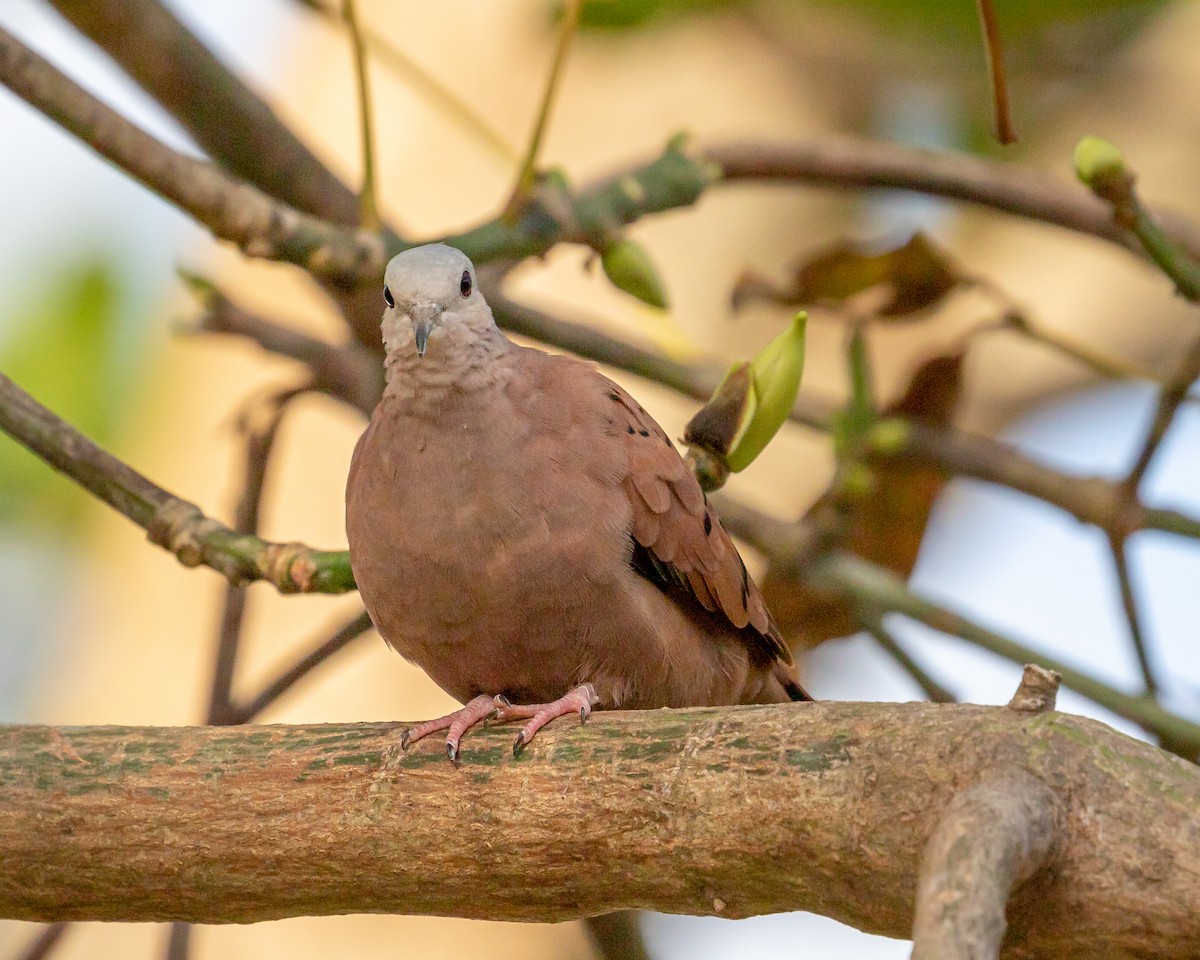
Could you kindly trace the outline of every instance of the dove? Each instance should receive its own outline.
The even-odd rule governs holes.
[[[383,334],[386,389],[354,451],[346,485],[346,526],[352,570],[372,622],[389,646],[420,667],[463,708],[405,731],[403,747],[444,729],[448,756],[456,761],[465,731],[486,720],[525,720],[512,748],[517,754],[547,722],[568,714],[586,720],[594,709],[637,709],[811,700],[796,679],[792,657],[727,531],[669,437],[629,393],[584,361],[514,344],[500,331],[480,290],[471,259],[452,247],[432,243],[401,252],[385,268]]]

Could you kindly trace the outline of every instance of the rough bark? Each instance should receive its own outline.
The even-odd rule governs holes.
[[[450,766],[438,742],[402,753],[396,724],[214,728],[0,728],[0,915],[22,919],[241,922],[305,914],[397,912],[550,922],[632,907],[735,917],[786,910],[812,910],[879,934],[910,936],[922,854],[955,796],[1006,771],[1020,770],[1052,792],[1061,811],[1055,853],[1008,904],[1008,957],[1197,956],[1200,933],[1200,769],[1093,721],[1071,716],[961,705],[820,703],[816,704],[599,715],[585,727],[556,723],[518,759],[510,756],[511,731],[491,728],[468,738],[460,767]]]
[[[1060,807],[1057,796],[1044,783],[1020,769],[1005,772],[957,795],[929,840],[920,879],[913,936],[913,960],[986,960],[997,956],[1006,931],[1006,910],[1012,891],[1048,863],[1061,836]]]

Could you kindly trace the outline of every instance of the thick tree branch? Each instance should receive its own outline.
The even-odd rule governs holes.
[[[300,544],[273,543],[234,531],[203,514],[197,506],[171,494],[107,453],[37,402],[4,375],[0,373],[0,429],[144,529],[151,541],[173,553],[186,566],[206,565],[234,582],[245,583],[264,579],[283,592],[343,592],[355,588],[346,553],[341,551],[318,551]]]
[[[1053,180],[1043,172],[1007,163],[989,161],[963,154],[941,152],[824,134],[820,139],[782,144],[752,142],[711,145],[703,153],[724,171],[724,182],[796,182],[843,188],[886,188],[901,189],[968,202],[1103,239],[1140,254],[1142,248],[1113,221],[1110,207],[1072,184]],[[1164,210],[1154,214],[1174,241],[1194,255],[1200,254],[1200,224]]]
[[[50,0],[53,6],[85,36],[106,52],[128,75],[176,119],[204,151],[227,170],[287,204],[318,217],[352,227],[358,223],[358,198],[304,145],[263,99],[251,90],[158,0]]]
[[[1143,529],[1153,529],[1195,539],[1200,538],[1200,521],[1173,510],[1146,506],[1139,502],[1126,503],[1120,483],[1096,476],[1081,476],[1059,472],[1025,456],[1009,444],[952,430],[937,429],[916,423],[908,423],[904,444],[873,447],[873,456],[919,456],[934,461],[956,475],[969,476],[1022,492],[1060,508],[1080,520],[1105,530],[1125,535]]]
[[[1062,837],[1060,799],[1045,783],[1020,768],[997,774],[955,796],[929,840],[921,870],[913,935],[913,960],[991,960],[998,957],[1007,926],[1006,913],[1012,891],[1048,865]]]
[[[494,728],[473,734],[457,769],[436,749],[399,750],[400,724],[230,728],[0,728],[0,810],[0,915],[22,918],[243,922],[303,914],[395,912],[549,921],[632,907],[731,916],[799,909],[816,910],[867,931],[908,936],[922,852],[952,799],[1000,767],[1021,769],[1046,784],[1065,806],[1065,837],[1050,869],[1037,875],[1038,897],[1019,901],[1009,917],[1013,958],[1050,953],[1061,958],[1124,954],[1187,958],[1200,938],[1200,874],[1195,812],[1200,801],[1200,770],[1095,722],[1063,715],[957,705],[820,703],[602,715],[586,726],[554,725],[519,759],[511,758],[508,731]]]
[[[302,266],[315,276],[340,283],[352,283],[365,276],[380,277],[386,258],[384,241],[380,236],[334,225],[276,201],[249,184],[238,180],[211,164],[175,151],[105,105],[9,33],[0,28],[0,82],[164,199],[180,208],[221,238],[237,244],[247,255],[281,260]]]

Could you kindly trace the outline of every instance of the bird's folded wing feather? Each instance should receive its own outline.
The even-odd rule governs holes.
[[[629,394],[613,383],[610,395],[617,408],[617,429],[623,432],[628,456],[628,472],[622,483],[631,505],[635,568],[662,587],[673,588],[711,612],[724,615],[748,644],[790,665],[793,660],[736,548],[694,476],[664,431]]]

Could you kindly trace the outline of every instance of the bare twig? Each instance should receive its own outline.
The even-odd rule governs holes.
[[[1060,799],[1045,783],[1020,768],[1001,771],[955,796],[928,842],[921,867],[913,935],[913,960],[998,960],[1007,925],[1006,912],[1017,889],[1048,866],[1062,838]]]
[[[638,914],[634,911],[619,911],[586,918],[584,922],[593,945],[603,960],[652,960],[642,937]]]
[[[175,922],[170,925],[166,950],[164,956],[166,960],[187,960],[190,954],[191,938],[191,924],[183,922]]]
[[[408,84],[483,145],[500,161],[506,164],[518,162],[516,150],[482,116],[452,92],[385,36],[370,30],[363,30],[362,35],[368,49],[378,61],[400,75]],[[317,13],[332,23],[343,24],[343,19],[336,9],[318,0],[297,0],[302,6]]]
[[[280,425],[291,401],[304,392],[305,387],[285,391],[267,399],[263,424],[255,424],[250,421],[260,412],[252,409],[245,412],[242,419],[246,435],[246,447],[242,491],[236,511],[234,529],[240,534],[257,535],[261,503],[269,464]],[[214,725],[234,723],[231,695],[248,599],[248,586],[230,582],[226,587],[220,620],[210,699],[205,722]]]
[[[202,301],[204,311],[192,326],[182,326],[183,332],[219,333],[243,337],[271,353],[297,360],[306,366],[311,375],[313,388],[336,398],[369,415],[380,397],[383,384],[383,367],[377,356],[356,342],[337,345],[309,336],[283,324],[248,312],[233,302],[211,282],[190,274],[183,274],[184,279]]]
[[[60,921],[48,924],[33,940],[26,949],[17,956],[14,960],[44,960],[54,951],[61,941],[68,928],[68,923]]]
[[[372,103],[369,84],[367,55],[362,29],[359,22],[356,0],[342,0],[344,20],[351,38],[358,99],[361,147],[362,181],[359,202],[360,213],[359,224],[365,229],[375,231],[381,227],[377,206],[377,190]]]
[[[162,489],[102,449],[38,403],[4,375],[0,373],[0,429],[144,529],[152,542],[172,552],[186,566],[206,565],[235,582],[267,581],[283,592],[313,592],[336,593],[353,589],[355,583],[344,551],[318,551],[300,544],[272,543],[234,531],[203,514],[197,506]]]
[[[385,260],[385,244],[380,236],[331,224],[276,201],[249,184],[233,178],[214,165],[173,150],[101,102],[7,32],[0,29],[0,82],[157,194],[185,211],[219,237],[237,244],[247,255],[276,259],[300,265],[315,276],[342,283],[352,283],[364,276],[380,276]]]
[[[647,214],[691,205],[722,172],[728,181],[776,180],[842,187],[891,186],[966,200],[1101,237],[1129,248],[1132,243],[1097,200],[1050,183],[1033,171],[966,157],[844,139],[824,138],[816,142],[785,145],[749,144],[714,146],[701,155],[690,154],[676,142],[658,159],[575,194],[550,178],[537,184],[521,217],[512,222],[500,218],[448,239],[478,261],[521,258],[544,252],[558,242],[595,242],[613,229]],[[7,33],[0,32],[0,79],[36,107],[223,238],[239,244],[251,254],[295,263],[322,277],[342,283],[378,279],[386,255],[404,247],[401,242],[335,226],[278,203],[208,164],[175,152],[104,106]],[[1174,240],[1186,249],[1200,250],[1200,226],[1160,214]],[[355,333],[365,344],[374,340],[373,322],[355,314]]]
[[[1108,533],[1109,550],[1117,580],[1122,608],[1146,693],[1152,696],[1157,693],[1158,685],[1150,660],[1145,634],[1129,568],[1128,539],[1124,533]]]
[[[311,651],[285,670],[274,680],[269,683],[254,697],[244,704],[229,707],[229,724],[249,723],[308,674],[374,627],[368,615],[364,610],[334,632],[332,636],[316,645]]]
[[[1012,123],[1008,94],[1003,45],[992,0],[976,0],[991,86],[997,138],[1001,144],[1009,145],[1016,142],[1018,138]]]
[[[930,702],[947,703],[958,702],[958,698],[935,680],[920,666],[887,629],[881,617],[868,615],[863,618],[865,627],[879,645],[918,685]]]
[[[1020,313],[1009,309],[993,329],[1013,331],[1036,343],[1040,343],[1077,362],[1101,377],[1116,380],[1133,380],[1138,379],[1156,383],[1160,382],[1158,375],[1134,361],[1124,358],[1113,357],[1058,332],[1033,323]]]
[[[1200,340],[1196,340],[1189,347],[1175,374],[1161,390],[1153,418],[1137,457],[1124,482],[1125,491],[1131,499],[1137,496],[1143,479],[1190,388],[1200,377]]]
[[[507,218],[512,219],[517,216],[529,196],[535,180],[537,157],[559,85],[561,74],[571,42],[577,30],[582,0],[567,0],[563,8],[558,41],[534,127],[517,175],[516,181],[505,212]]]

